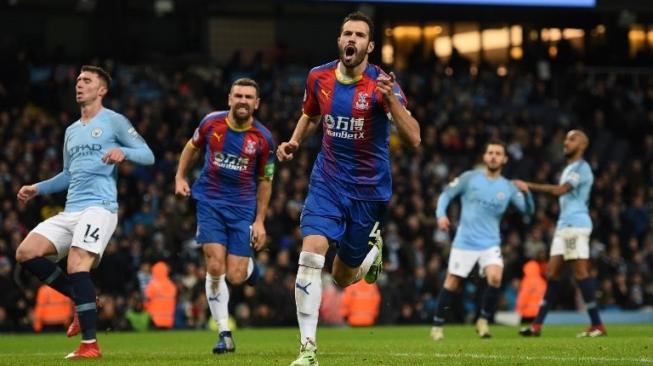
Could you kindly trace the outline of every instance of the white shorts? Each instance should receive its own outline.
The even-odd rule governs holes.
[[[117,214],[100,207],[90,207],[82,211],[74,212],[62,212],[38,224],[31,232],[39,234],[45,237],[54,244],[57,251],[57,255],[49,258],[55,261],[59,261],[67,255],[71,246],[77,247],[98,255],[93,267],[96,267],[99,263],[103,253],[117,225]]]
[[[449,257],[448,271],[452,274],[466,279],[478,261],[479,264],[479,272],[483,277],[485,267],[493,264],[503,267],[503,261],[500,246],[496,246],[483,250],[467,250],[452,248]]]
[[[589,259],[589,243],[590,235],[592,230],[589,228],[561,228],[563,229],[556,229],[550,251],[550,256],[562,255],[564,260],[585,259]]]

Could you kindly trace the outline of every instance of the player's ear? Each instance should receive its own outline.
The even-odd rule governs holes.
[[[374,41],[370,41],[368,44],[367,50],[367,54],[369,54],[373,51],[375,46],[375,42]]]
[[[98,90],[98,95],[99,93],[100,97],[104,97],[108,92],[108,88],[106,84],[102,83],[101,84]]]
[[[254,110],[258,110],[260,103],[260,98],[256,98],[254,108]]]

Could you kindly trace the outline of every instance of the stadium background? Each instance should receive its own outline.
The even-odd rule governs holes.
[[[343,15],[359,8],[375,18],[377,47],[371,61],[396,72],[422,130],[422,147],[415,152],[392,139],[394,193],[385,228],[385,277],[378,283],[383,298],[377,324],[429,323],[445,271],[451,236],[437,230],[433,212],[442,185],[479,162],[483,143],[492,136],[507,140],[510,159],[505,176],[553,183],[564,164],[561,147],[566,129],[583,126],[592,140],[587,156],[596,176],[590,208],[595,227],[592,239],[593,273],[599,282],[599,302],[603,311],[640,309],[653,306],[653,234],[651,220],[653,153],[653,6],[635,0],[601,1],[592,9],[578,9],[397,4],[360,4],[313,1],[249,1],[3,0],[0,5],[0,190],[2,194],[0,242],[0,331],[31,331],[37,280],[15,266],[15,247],[38,222],[61,210],[66,195],[45,196],[26,206],[18,205],[14,195],[21,185],[50,177],[61,169],[61,143],[65,127],[79,116],[74,100],[74,82],[81,64],[99,64],[109,70],[115,79],[105,105],[126,115],[150,144],[158,160],[153,168],[120,165],[118,228],[94,276],[104,305],[99,313],[100,329],[129,329],[124,313],[139,302],[152,263],[162,260],[170,265],[172,278],[178,288],[176,328],[204,328],[207,321],[202,262],[193,240],[195,226],[193,204],[173,196],[173,178],[178,155],[202,116],[212,110],[225,108],[230,82],[243,75],[255,78],[262,85],[262,104],[257,116],[272,130],[277,143],[289,137],[299,114],[305,76],[310,67],[336,58],[335,38]],[[294,278],[300,241],[298,221],[319,136],[307,141],[293,162],[278,165],[268,217],[269,250],[257,255],[265,275],[256,287],[234,288],[230,304],[240,326],[294,325]],[[502,224],[505,265],[502,310],[513,310],[524,262],[529,259],[545,260],[558,211],[557,200],[538,194],[536,215],[528,221],[509,211]],[[478,278],[470,280],[450,315],[453,321],[469,320],[476,312]],[[582,300],[568,279],[559,297],[558,309],[582,309]],[[449,213],[456,218],[457,205]]]

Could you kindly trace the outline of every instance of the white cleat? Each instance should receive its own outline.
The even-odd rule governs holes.
[[[433,326],[431,329],[430,338],[435,341],[440,341],[444,339],[443,327],[441,326]]]
[[[478,318],[477,322],[476,323],[476,330],[478,335],[482,338],[490,338],[491,336],[487,319],[483,318]]]

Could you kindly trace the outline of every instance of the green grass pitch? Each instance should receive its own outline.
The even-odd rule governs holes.
[[[492,326],[492,339],[480,339],[475,335],[473,326],[445,326],[445,340],[436,343],[429,339],[429,326],[354,328],[320,328],[318,335],[318,359],[321,366],[336,365],[556,365],[653,365],[653,324],[645,325],[608,325],[608,337],[589,339],[576,339],[575,334],[583,329],[578,326],[546,326],[540,338],[519,338],[516,327]],[[30,335],[0,335],[0,365],[68,365],[72,362],[76,364],[117,365],[243,365],[286,366],[296,358],[298,350],[298,330],[294,328],[271,328],[267,329],[245,329],[234,332],[237,349],[235,353],[219,356],[211,354],[211,348],[216,339],[216,334],[208,331],[181,331],[134,333],[101,332],[98,336],[103,353],[102,359],[85,361],[66,361],[62,358],[77,346],[79,339],[67,339],[64,334]]]

